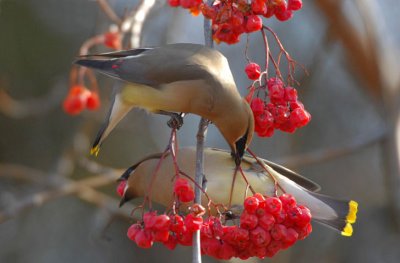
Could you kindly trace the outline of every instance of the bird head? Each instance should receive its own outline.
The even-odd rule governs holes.
[[[246,150],[250,144],[252,140],[254,132],[254,118],[253,113],[248,103],[245,99],[242,99],[242,106],[240,109],[240,111],[234,119],[232,116],[229,116],[229,120],[233,120],[234,123],[229,123],[229,125],[221,125],[218,127],[226,140],[229,144],[231,148],[231,154],[234,159],[237,166],[240,165],[241,161]]]

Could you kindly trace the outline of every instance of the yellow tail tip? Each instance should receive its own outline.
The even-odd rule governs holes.
[[[100,150],[100,146],[99,145],[95,145],[97,146],[92,147],[90,151],[90,154],[95,156],[97,157]]]
[[[347,216],[346,217],[346,222],[352,224],[356,222],[358,209],[358,203],[352,200],[349,203],[349,211]]]
[[[348,222],[341,233],[344,236],[348,237],[352,236],[353,232],[353,228],[351,224],[349,223]]]

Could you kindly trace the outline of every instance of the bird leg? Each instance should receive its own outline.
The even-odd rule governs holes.
[[[163,115],[170,116],[170,120],[167,123],[167,124],[170,128],[179,130],[183,124],[183,118],[185,115],[185,113],[177,113],[160,110],[156,112],[158,113],[157,114]]]

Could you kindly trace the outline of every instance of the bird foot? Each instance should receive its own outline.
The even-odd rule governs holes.
[[[167,124],[170,128],[179,130],[182,127],[183,123],[183,116],[180,114],[171,114],[171,118],[170,119],[167,123]]]
[[[206,178],[204,174],[203,173],[203,177],[202,180],[203,178],[202,183],[202,188],[206,193],[207,189],[207,184],[208,180]]]

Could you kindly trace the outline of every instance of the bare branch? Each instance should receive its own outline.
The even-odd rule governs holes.
[[[98,3],[100,7],[103,11],[115,24],[120,25],[121,25],[122,21],[119,17],[110,6],[106,0],[97,0]]]
[[[109,172],[93,176],[79,181],[68,180],[64,179],[55,182],[47,183],[52,185],[50,189],[31,195],[2,211],[0,211],[0,223],[15,217],[21,213],[35,207],[39,207],[48,202],[61,197],[69,195],[75,195],[80,198],[97,206],[105,209],[115,216],[126,218],[129,218],[129,213],[134,207],[128,205],[123,211],[118,208],[118,200],[115,199],[93,189],[99,187],[115,182],[123,171],[115,170]],[[15,176],[19,179],[36,182],[42,181],[44,185],[48,179],[50,180],[48,176],[44,176],[44,173],[38,170],[26,167],[20,165],[2,164],[0,171],[1,171],[0,176],[6,176],[11,177]]]

